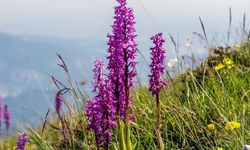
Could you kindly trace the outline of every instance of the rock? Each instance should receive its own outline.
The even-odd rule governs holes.
[[[250,150],[250,145],[244,145],[242,149],[243,150]]]

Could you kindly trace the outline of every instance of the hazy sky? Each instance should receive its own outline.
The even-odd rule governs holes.
[[[110,26],[112,23],[114,0],[0,0],[0,32],[4,32],[18,34],[38,35],[69,38],[80,38],[87,37],[92,38],[105,36],[110,30]],[[198,16],[202,17],[205,23],[213,31],[222,30],[228,22],[228,9],[230,5],[232,7],[233,15],[235,22],[239,21],[242,17],[245,11],[249,17],[250,15],[250,0],[128,0],[129,5],[134,8],[137,20],[137,30],[141,33],[151,34],[160,30],[164,32],[170,32],[174,34],[185,32],[191,32],[197,29],[199,25]]]

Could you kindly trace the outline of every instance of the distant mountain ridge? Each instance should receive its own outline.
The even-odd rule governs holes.
[[[0,32],[0,93],[3,98],[3,103],[9,105],[12,113],[12,127],[16,127],[23,118],[24,115],[26,120],[36,126],[37,121],[34,116],[30,111],[34,111],[38,114],[43,114],[54,104],[54,86],[50,82],[50,76],[53,75],[63,80],[65,77],[63,71],[56,65],[61,62],[58,61],[57,53],[63,56],[68,66],[73,80],[79,81],[82,79],[90,79],[92,67],[90,62],[94,61],[95,57],[104,57],[106,43],[90,39],[65,39],[46,37],[23,35],[15,35]],[[23,111],[25,107],[27,110]]]

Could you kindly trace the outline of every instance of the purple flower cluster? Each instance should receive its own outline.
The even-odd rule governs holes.
[[[159,94],[160,90],[165,86],[167,85],[167,82],[160,77],[163,75],[165,69],[164,68],[165,50],[163,47],[164,42],[165,42],[162,36],[162,33],[159,33],[157,34],[151,38],[155,46],[150,49],[151,51],[151,58],[152,62],[150,66],[151,68],[151,75],[149,75],[150,79],[150,86],[149,90],[155,95]]]
[[[4,117],[7,131],[9,129],[10,125],[10,119],[11,115],[10,117],[10,112],[7,105],[5,105],[4,108]]]
[[[28,135],[25,133],[21,133],[18,137],[16,145],[16,149],[19,150],[25,150],[25,146],[28,142]]]
[[[111,83],[111,88],[114,98],[115,103],[116,101],[116,110],[117,116],[125,117],[126,101],[129,98],[129,107],[132,107],[132,98],[128,96],[130,91],[134,84],[133,79],[136,75],[135,64],[136,66],[135,58],[137,49],[137,45],[135,42],[136,32],[134,27],[135,21],[132,8],[128,8],[125,0],[118,0],[120,6],[116,6],[115,9],[114,23],[112,26],[113,29],[111,34],[108,35],[109,40],[108,43],[109,46],[108,51],[109,55],[106,57],[109,61],[108,65],[109,73],[109,79]]]
[[[56,93],[55,102],[55,109],[58,114],[60,114],[61,109],[63,101],[63,98],[61,92],[63,91],[59,91]]]
[[[104,63],[104,62],[98,59],[96,59],[94,63],[94,67],[95,66],[93,70],[93,80],[94,78],[93,83],[93,92],[96,92],[98,94],[102,94],[104,87],[106,83],[104,73],[105,68]]]
[[[117,0],[118,3],[125,5],[126,4],[126,0]]]
[[[2,124],[2,114],[5,121],[6,129],[7,131],[10,127],[10,119],[11,115],[10,117],[10,112],[8,108],[8,105],[4,105],[4,109],[2,109],[3,104],[2,103],[2,98],[0,95],[0,128]]]
[[[114,128],[116,124],[118,118],[123,118],[127,122],[129,121],[128,117],[131,115],[130,112],[132,105],[132,98],[130,95],[131,88],[134,86],[134,81],[133,79],[136,75],[136,71],[135,67],[136,63],[135,60],[137,48],[137,44],[135,42],[136,32],[134,27],[135,23],[134,19],[133,10],[127,7],[126,0],[117,0],[119,4],[115,9],[114,23],[112,26],[112,33],[108,34],[109,41],[108,42],[108,65],[107,69],[109,70],[108,78],[106,80],[104,73],[105,68],[104,63],[99,60],[95,61],[95,67],[93,71],[94,73],[93,92],[97,93],[93,99],[89,100],[86,106],[86,114],[89,128],[94,130],[98,147],[103,147],[107,149],[112,136],[111,128]]]
[[[101,60],[96,60],[95,63],[95,67],[93,70],[94,75],[93,78],[94,79],[93,86],[93,90],[96,94],[96,96],[92,99],[87,102],[86,109],[86,113],[88,124],[88,128],[93,130],[95,132],[96,142],[98,147],[102,147],[107,148],[109,144],[112,137],[111,127],[112,128],[114,128],[116,123],[115,110],[114,106],[115,106],[112,98],[112,94],[110,88],[110,82],[107,80],[105,80],[104,71],[104,64]]]

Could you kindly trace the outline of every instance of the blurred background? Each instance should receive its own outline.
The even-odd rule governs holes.
[[[12,121],[11,131],[14,132],[25,126],[24,120],[33,126],[40,125],[46,112],[49,108],[53,109],[55,88],[49,76],[54,76],[61,80],[65,80],[64,72],[58,66],[59,61],[56,54],[62,55],[68,67],[73,80],[79,83],[84,80],[87,80],[87,84],[80,87],[90,93],[92,63],[97,57],[104,59],[106,54],[107,44],[106,34],[111,32],[111,26],[113,22],[113,8],[116,4],[115,0],[22,0],[18,1],[14,0],[0,0],[0,95],[3,99],[3,103],[8,104],[11,111]],[[208,34],[209,43],[212,45],[225,45],[227,40],[227,34],[229,27],[229,9],[231,6],[232,14],[232,33],[230,38],[232,42],[240,39],[240,28],[243,22],[244,12],[246,15],[246,21],[249,25],[250,5],[250,0],[128,0],[128,5],[134,8],[137,23],[136,27],[138,35],[137,42],[142,55],[138,55],[138,61],[143,62],[144,58],[149,59],[149,48],[151,45],[149,38],[157,32],[163,32],[166,38],[167,61],[176,58],[176,52],[169,36],[171,34],[178,44],[178,55],[190,55],[190,50],[200,60],[204,59],[208,53],[204,47],[204,41],[201,41],[193,32],[202,33],[199,17],[199,15],[202,19]],[[138,71],[139,76],[143,77],[144,72],[148,72],[145,66],[139,64]]]

